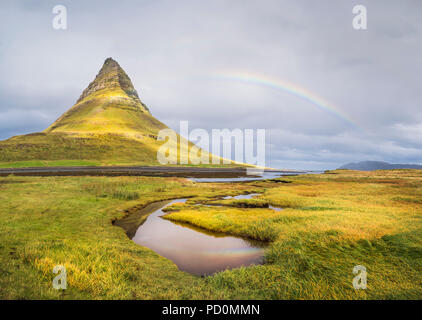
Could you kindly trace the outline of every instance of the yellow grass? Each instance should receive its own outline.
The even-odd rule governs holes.
[[[196,184],[183,179],[168,178],[104,177],[62,177],[34,178],[14,177],[0,178],[0,298],[43,298],[64,299],[68,298],[113,299],[318,299],[422,299],[422,172],[417,170],[394,170],[374,172],[337,171],[331,174],[288,177],[289,184],[264,181],[233,184]],[[149,249],[135,244],[127,237],[122,229],[112,225],[113,220],[125,216],[154,201],[190,197],[187,203],[173,206],[167,215],[168,219],[187,222],[206,229],[259,239],[271,240],[264,265],[228,270],[206,278],[201,278],[179,271],[171,261],[161,257]],[[258,198],[285,209],[277,212],[267,208],[236,208],[236,200],[221,200],[223,196],[256,192],[261,194]],[[68,271],[68,289],[60,293],[51,287],[53,265],[64,264]],[[366,290],[355,290],[352,285],[353,269],[357,264],[365,266],[368,273],[368,286]],[[231,206],[212,207],[195,205],[220,202]]]

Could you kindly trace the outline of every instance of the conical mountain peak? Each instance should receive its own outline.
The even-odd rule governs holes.
[[[124,91],[126,95],[138,102],[141,102],[139,98],[138,94],[133,85],[130,79],[124,70],[120,66],[117,62],[110,57],[106,59],[102,67],[96,77],[83,92],[79,98],[77,104],[92,94],[96,93],[101,90],[107,89],[112,90],[120,89]],[[145,105],[142,104],[145,109],[148,110]]]
[[[112,67],[116,67],[120,68],[120,65],[111,57],[110,57],[106,59],[104,63],[103,68],[107,66]]]
[[[44,131],[47,133],[66,133],[79,135],[96,134],[118,134],[138,138],[148,136],[156,136],[159,130],[166,127],[166,126],[151,116],[150,112],[140,99],[129,77],[116,61],[111,58],[107,58],[102,67],[94,79],[83,92],[74,106],[61,116],[57,121]]]
[[[4,143],[0,142],[0,149],[7,152],[0,152],[0,161],[41,160],[99,160],[103,163],[112,164],[121,163],[158,164],[157,151],[164,143],[157,138],[161,129],[170,129],[164,124],[152,116],[146,107],[141,101],[129,77],[116,61],[111,58],[107,58],[95,78],[83,92],[76,104],[67,111],[45,130],[41,133],[13,137]],[[193,143],[179,145],[179,155],[187,154]],[[179,137],[180,141],[185,138]]]

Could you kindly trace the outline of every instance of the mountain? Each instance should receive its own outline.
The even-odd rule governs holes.
[[[48,133],[61,133],[76,134],[80,136],[105,133],[122,135],[131,138],[137,138],[142,139],[146,136],[151,136],[155,138],[159,130],[167,127],[151,115],[147,107],[141,101],[130,79],[118,63],[111,58],[108,58],[96,77],[83,92],[74,106],[65,113],[48,128],[43,132]]]
[[[361,161],[363,162],[353,163],[349,163],[344,165],[337,169],[346,169],[364,171],[382,170],[399,169],[422,169],[422,165],[410,164],[391,164],[386,162],[376,161]]]
[[[52,161],[57,164],[64,165],[72,161],[77,164],[141,164],[145,165],[158,164],[157,157],[157,150],[164,143],[157,140],[158,131],[168,127],[152,116],[149,109],[140,99],[130,79],[126,73],[114,59],[108,58],[95,78],[82,93],[75,105],[66,112],[42,132],[18,136],[0,142],[0,162],[7,163],[21,161],[43,161],[47,164]],[[193,143],[187,142],[188,148],[192,147]]]

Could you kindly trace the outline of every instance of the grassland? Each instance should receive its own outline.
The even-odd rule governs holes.
[[[0,178],[0,299],[84,299],[300,299],[422,299],[422,170],[400,170],[369,172],[341,171],[331,174],[288,177],[289,184],[262,181],[233,184],[196,184],[184,179],[169,178],[111,177],[12,177]],[[187,203],[168,213],[167,218],[190,223],[206,229],[271,241],[264,265],[228,270],[206,278],[201,278],[179,271],[172,262],[129,240],[121,228],[113,226],[112,222],[154,201],[183,197],[191,197]],[[68,272],[68,290],[55,291],[51,286],[53,266],[64,264]],[[364,265],[368,272],[368,290],[355,290],[352,285],[354,265]],[[223,196],[261,192],[257,200],[221,200]],[[285,209],[277,212],[270,209],[257,207],[257,203],[267,203]],[[220,207],[207,206],[193,207],[195,203],[226,204]]]
[[[132,139],[128,139],[121,136],[110,134],[94,135],[82,137],[59,133],[35,133],[27,135],[14,137],[4,141],[0,142],[0,163],[5,167],[7,166],[12,167],[20,163],[24,166],[28,161],[31,165],[35,162],[37,167],[39,163],[47,163],[51,161],[55,162],[60,161],[66,165],[79,162],[86,163],[90,163],[94,162],[98,164],[108,165],[118,163],[130,163],[149,164],[156,163],[157,154],[157,150],[150,146],[157,144],[155,139],[146,137],[143,142]]]
[[[46,133],[43,132],[13,137],[4,141],[0,141],[0,168],[36,167],[55,166],[99,166],[122,165],[132,166],[135,165],[161,165],[157,160],[157,152],[162,142],[158,142],[155,137],[149,136],[144,136],[140,139],[128,138],[119,134],[92,133],[81,136],[64,133]],[[206,164],[197,166],[215,167],[240,166],[239,164],[223,164],[222,161],[220,165]],[[189,143],[189,150],[193,145]],[[185,166],[194,166],[190,163]],[[180,161],[180,152],[178,158]]]

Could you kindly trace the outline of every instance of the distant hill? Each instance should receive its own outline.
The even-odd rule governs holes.
[[[43,132],[34,133],[13,137],[4,141],[0,141],[0,165],[16,162],[39,163],[49,165],[53,162],[63,165],[72,163],[76,165],[93,164],[111,165],[116,164],[122,164],[157,165],[157,150],[164,142],[156,140],[159,130],[169,128],[152,116],[149,109],[140,99],[129,77],[116,61],[108,57],[96,77],[83,92],[74,106],[67,111]],[[195,144],[189,143],[182,144],[180,148],[190,148]]]
[[[353,170],[368,171],[378,170],[401,169],[422,169],[422,165],[410,164],[391,164],[386,162],[378,161],[364,161],[360,162],[354,163],[349,163],[344,165],[337,169],[348,169]]]

